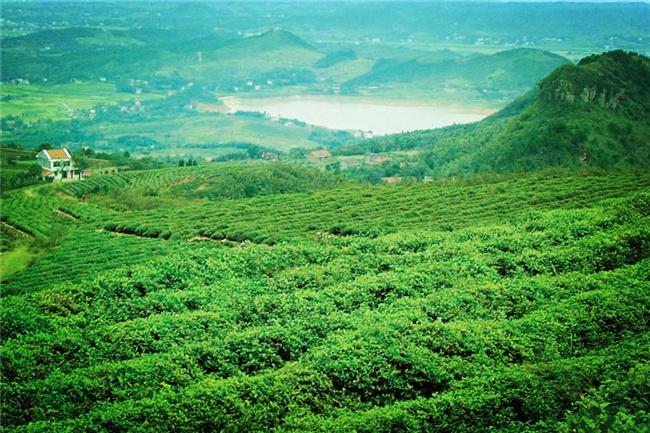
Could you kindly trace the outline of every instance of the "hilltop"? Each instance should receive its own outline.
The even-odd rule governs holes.
[[[613,51],[585,58],[576,65],[563,65],[544,78],[535,88],[500,111],[478,123],[377,138],[360,144],[357,148],[340,149],[338,154],[352,154],[362,152],[386,152],[409,149],[419,149],[419,162],[425,161],[431,173],[443,176],[465,176],[478,173],[532,170],[555,166],[571,168],[629,169],[650,167],[650,60],[642,55],[620,51]]]
[[[344,83],[344,90],[354,93],[365,86],[379,87],[379,92],[389,92],[396,87],[401,92],[408,88],[418,88],[441,95],[446,95],[447,99],[454,96],[452,92],[462,91],[475,98],[479,95],[502,98],[525,91],[535,84],[540,78],[545,76],[561,65],[568,64],[569,60],[559,55],[543,50],[521,48],[502,51],[490,55],[477,53],[465,56],[448,50],[443,50],[428,54],[403,58],[385,59],[378,60],[370,71]]]

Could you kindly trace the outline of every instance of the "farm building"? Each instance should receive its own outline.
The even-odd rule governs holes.
[[[330,160],[328,159],[332,158],[332,154],[329,151],[325,150],[315,150],[308,153],[310,154],[307,155],[309,159],[316,161],[321,161]]]
[[[366,163],[369,165],[374,166],[382,164],[382,163],[390,161],[391,159],[389,156],[381,154],[371,154],[366,157]]]
[[[42,175],[43,179],[55,182],[58,181],[71,181],[83,179],[83,171],[74,167],[72,157],[69,151],[64,148],[59,149],[45,149],[40,151],[37,155],[37,159],[42,169]]]

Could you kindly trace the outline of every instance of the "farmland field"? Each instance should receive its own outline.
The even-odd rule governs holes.
[[[145,418],[159,431],[173,431],[180,421],[186,430],[279,431],[391,431],[397,429],[446,431],[451,424],[472,430],[518,431],[528,425],[540,431],[580,428],[605,415],[614,421],[643,426],[647,415],[637,403],[647,383],[648,307],[648,204],[650,177],[647,173],[596,175],[549,174],[475,182],[455,182],[369,187],[321,181],[306,192],[274,191],[271,195],[234,199],[224,195],[202,195],[202,181],[213,185],[246,167],[216,165],[108,176],[73,184],[41,187],[30,196],[20,191],[2,201],[2,220],[48,245],[29,267],[10,276],[2,287],[3,359],[3,424],[12,431],[137,430]],[[110,192],[128,185],[136,191],[182,191],[183,199],[155,203],[147,210],[122,210],[110,201]],[[246,169],[249,183],[276,164],[263,164]],[[84,193],[91,200],[81,203],[76,198]],[[612,403],[594,414],[603,400]]]
[[[151,94],[138,95],[117,91],[114,84],[102,83],[78,83],[70,84],[49,85],[45,84],[13,85],[1,85],[0,90],[0,95],[3,99],[2,110],[2,116],[16,116],[26,120],[65,120],[83,111],[83,117],[87,116],[87,111],[99,104],[113,104],[124,101],[144,100],[161,97],[161,95]]]

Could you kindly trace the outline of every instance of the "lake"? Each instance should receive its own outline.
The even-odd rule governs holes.
[[[462,123],[479,121],[494,111],[486,109],[416,103],[375,102],[352,97],[308,96],[253,98],[223,97],[223,103],[232,111],[249,111],[264,112],[272,116],[279,116],[333,129],[371,131],[375,136],[423,129],[432,129]]]

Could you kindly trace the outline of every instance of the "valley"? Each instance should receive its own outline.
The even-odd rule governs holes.
[[[4,2],[1,13],[0,175],[0,433],[193,433],[197,432],[450,433],[646,433],[650,417],[650,5],[643,3],[364,1],[335,2]]]

